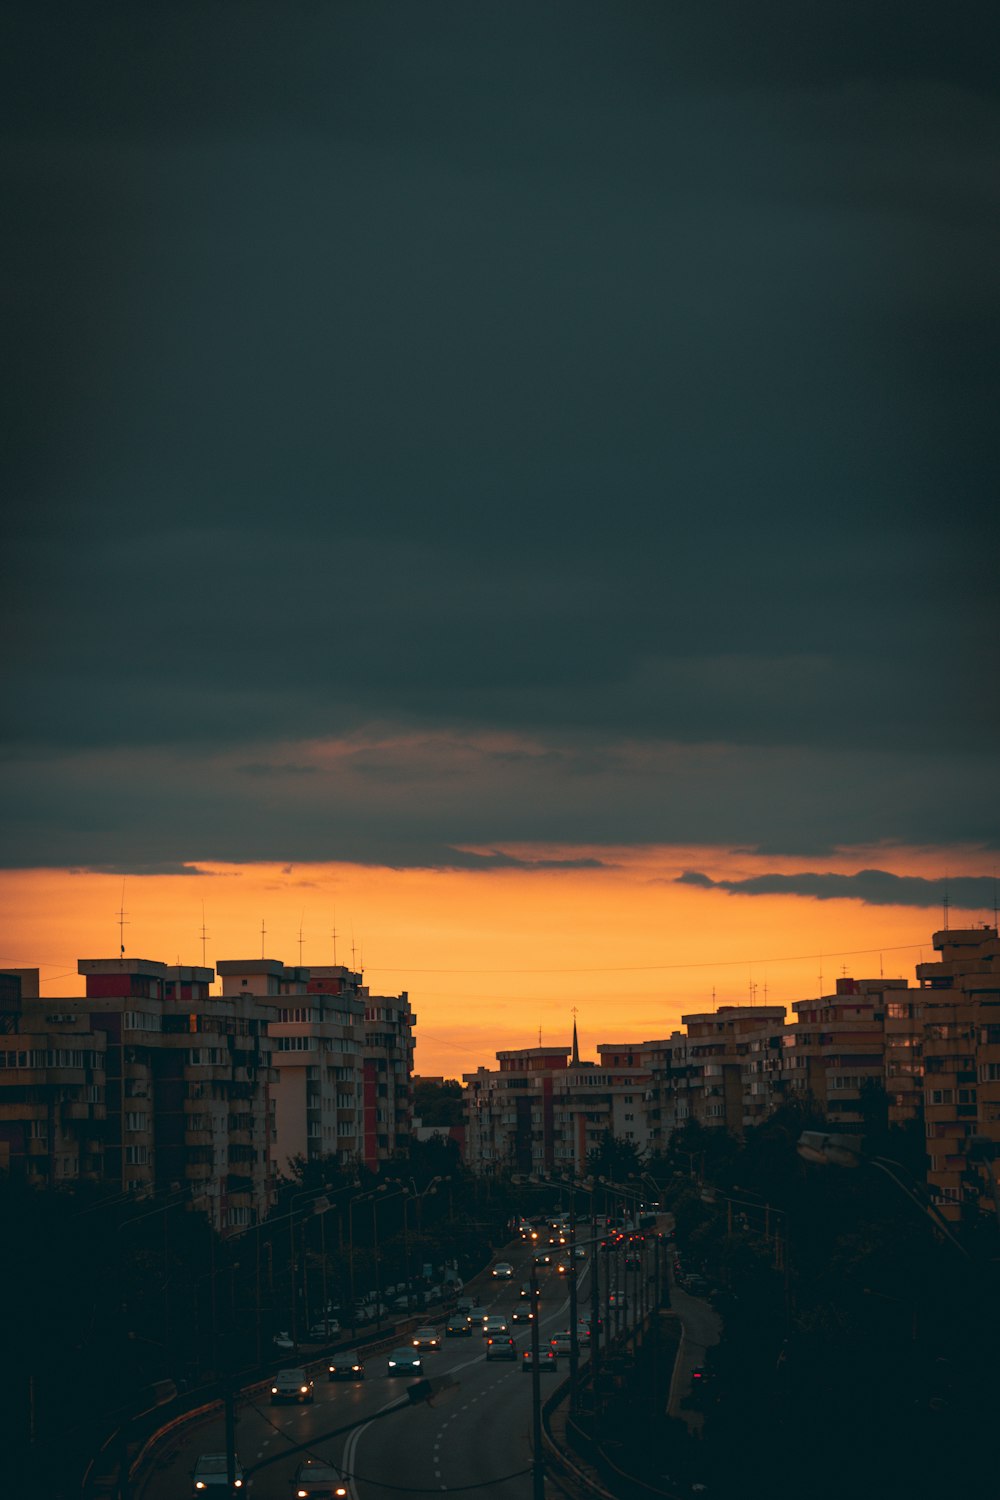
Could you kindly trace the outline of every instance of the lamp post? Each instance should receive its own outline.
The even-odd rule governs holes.
[[[540,1302],[536,1268],[533,1260],[530,1271],[530,1294],[533,1313],[531,1325],[532,1371],[532,1421],[533,1443],[532,1474],[532,1500],[544,1500],[544,1464],[542,1444],[541,1395],[540,1374]]]
[[[906,1183],[904,1176],[906,1170],[901,1164],[891,1159],[868,1154],[864,1150],[864,1136],[827,1133],[817,1131],[804,1131],[800,1136],[797,1145],[798,1155],[813,1164],[845,1167],[870,1166],[889,1178],[894,1184],[933,1224],[936,1230],[967,1260],[972,1260],[970,1253],[953,1234],[948,1223],[926,1191],[914,1183]]]

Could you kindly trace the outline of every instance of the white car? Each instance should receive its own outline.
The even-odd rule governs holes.
[[[338,1319],[332,1317],[324,1321],[316,1323],[310,1328],[309,1335],[311,1341],[321,1341],[336,1338],[341,1333],[341,1326]]]
[[[495,1279],[503,1279],[508,1280],[513,1278],[514,1272],[513,1267],[510,1263],[504,1262],[499,1262],[493,1267],[491,1275]]]
[[[227,1454],[221,1454],[203,1454],[197,1460],[193,1473],[193,1490],[196,1496],[228,1488],[228,1471]],[[243,1471],[237,1457],[234,1466],[234,1487],[239,1490],[243,1485]]]

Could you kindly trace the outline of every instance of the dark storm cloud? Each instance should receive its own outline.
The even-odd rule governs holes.
[[[809,851],[842,842],[994,840],[984,764],[996,748],[996,369],[998,226],[997,12],[985,6],[739,3],[657,5],[210,5],[8,6],[0,62],[8,264],[7,466],[4,709],[11,760],[8,858],[86,861],[91,836],[112,864],[138,834],[115,811],[141,789],[142,834],[162,859],[314,856],[324,838],[364,859],[446,859],[455,847],[495,848],[505,838],[624,842],[670,836]],[[405,747],[414,736],[478,737],[475,800]],[[311,762],[307,741],[358,737],[347,800]],[[393,797],[432,784],[426,815]]]
[[[867,905],[910,906],[924,908],[941,907],[945,903],[962,910],[979,911],[994,909],[997,894],[996,881],[989,877],[961,876],[938,879],[898,875],[879,869],[863,869],[851,875],[828,873],[802,872],[789,875],[770,874],[739,879],[713,879],[700,872],[686,870],[676,882],[708,889],[722,889],[737,895],[795,895],[821,900],[859,900]]]

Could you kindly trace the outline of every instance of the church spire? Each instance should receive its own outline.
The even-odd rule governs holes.
[[[573,1016],[574,1014],[571,1066],[578,1066],[580,1062],[576,1018],[576,1007],[573,1007]]]

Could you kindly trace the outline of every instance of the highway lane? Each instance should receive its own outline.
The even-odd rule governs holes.
[[[424,1357],[426,1375],[450,1375],[459,1385],[435,1397],[432,1405],[411,1406],[406,1399],[407,1378],[387,1379],[384,1354],[369,1356],[364,1383],[328,1382],[322,1369],[315,1371],[315,1404],[302,1406],[271,1406],[266,1389],[241,1400],[238,1410],[237,1449],[248,1478],[243,1492],[253,1500],[289,1500],[295,1468],[304,1456],[328,1459],[352,1475],[354,1500],[387,1500],[406,1493],[438,1493],[482,1484],[491,1500],[523,1500],[530,1457],[531,1380],[520,1368],[520,1351],[530,1345],[530,1326],[511,1325],[518,1348],[518,1363],[485,1360],[485,1342],[477,1332],[467,1339],[444,1340],[441,1351]],[[221,1416],[182,1430],[137,1491],[136,1500],[172,1500],[191,1492],[190,1477],[197,1454],[224,1450],[224,1430]],[[519,1241],[497,1255],[516,1264],[513,1281],[493,1281],[488,1272],[474,1279],[465,1290],[489,1309],[509,1315],[521,1281],[529,1278],[531,1253]],[[569,1323],[569,1288],[554,1270],[539,1270],[542,1342]],[[578,1267],[578,1304],[582,1313],[589,1308],[589,1260]],[[543,1396],[568,1372],[568,1359],[562,1359],[559,1376],[543,1375]],[[402,1401],[405,1405],[382,1416],[378,1414]],[[443,1328],[443,1315],[427,1317]]]

